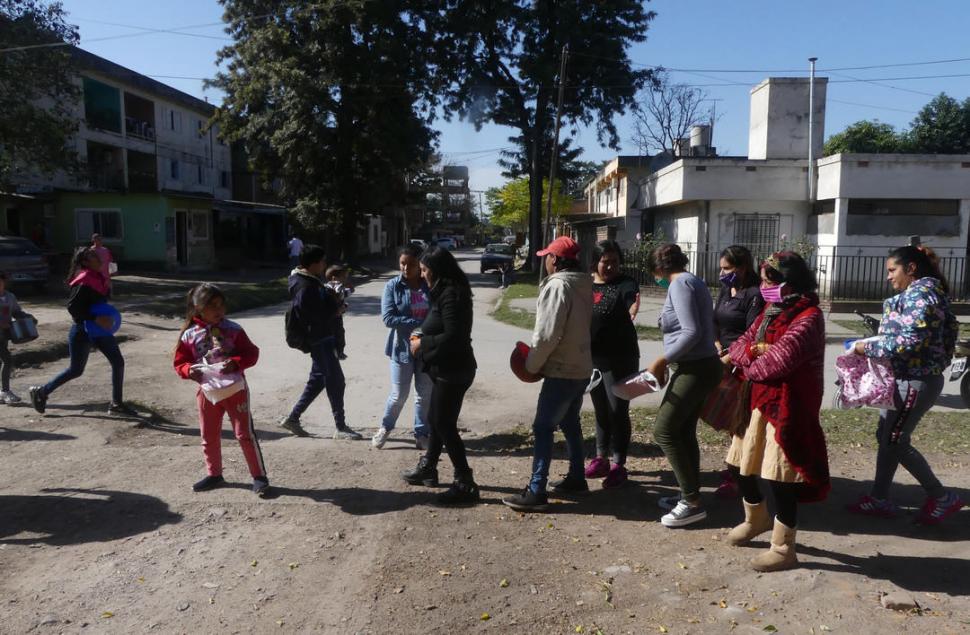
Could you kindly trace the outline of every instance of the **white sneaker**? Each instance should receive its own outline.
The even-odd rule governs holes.
[[[374,448],[378,449],[382,448],[385,444],[391,432],[382,426],[378,430],[376,434],[372,437],[371,441]]]
[[[20,397],[10,391],[4,391],[0,393],[0,399],[3,403],[8,405],[20,403],[22,401]]]
[[[692,506],[685,501],[681,500],[672,511],[662,517],[660,522],[666,527],[682,527],[705,519],[707,515],[705,510],[699,506]]]
[[[424,451],[428,450],[429,444],[429,437],[424,435],[415,437],[415,443],[418,450]]]

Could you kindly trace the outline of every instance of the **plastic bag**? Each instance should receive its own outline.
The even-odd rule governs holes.
[[[210,403],[215,404],[239,392],[245,388],[245,381],[241,372],[222,373],[225,361],[221,361],[213,364],[206,362],[193,365],[190,370],[201,372],[200,384],[203,394]]]
[[[839,356],[836,360],[836,371],[839,378],[839,387],[835,406],[840,409],[851,409],[865,406],[874,408],[891,410],[895,408],[896,385],[893,370],[888,360],[849,353]]]
[[[622,399],[629,401],[636,397],[646,394],[659,391],[660,387],[659,382],[655,376],[647,370],[643,370],[633,374],[614,385],[613,390],[614,395]]]

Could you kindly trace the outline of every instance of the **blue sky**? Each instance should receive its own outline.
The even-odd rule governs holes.
[[[917,3],[892,0],[818,0],[809,3],[786,0],[656,0],[646,5],[658,14],[647,33],[647,40],[631,50],[630,57],[637,63],[690,70],[673,74],[676,81],[691,84],[733,84],[703,87],[717,101],[718,120],[713,139],[720,154],[746,154],[749,88],[768,76],[807,76],[808,57],[818,56],[819,76],[829,77],[825,137],[860,119],[875,119],[905,128],[921,106],[941,91],[962,100],[970,95],[970,61],[829,72],[825,69],[970,58],[966,29],[970,21],[970,2],[929,0]],[[176,77],[205,78],[215,72],[215,52],[227,42],[219,24],[222,10],[216,0],[63,0],[63,4],[81,31],[81,47],[141,73],[154,76],[181,90],[218,103],[219,93],[203,90],[201,81]],[[461,121],[440,122],[440,147],[447,161],[470,166],[473,189],[484,189],[502,182],[495,152],[479,152],[508,145],[509,129],[490,125],[479,131]],[[588,160],[603,160],[618,153],[599,146],[592,131],[583,131],[579,140]],[[617,120],[622,139],[621,153],[632,154],[637,151],[629,140],[632,125],[626,116]],[[191,36],[168,33],[150,33],[131,28],[174,29],[203,24],[213,25],[190,29]],[[963,77],[875,80],[943,75],[968,75]],[[803,73],[769,71],[803,69]],[[127,34],[134,37],[99,40]],[[751,72],[727,73],[722,70],[743,70]]]

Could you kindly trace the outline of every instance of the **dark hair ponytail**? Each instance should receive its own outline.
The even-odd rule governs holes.
[[[92,247],[84,246],[76,248],[73,254],[65,282],[69,285],[76,275],[79,270],[85,268],[84,264],[88,257],[96,253]]]
[[[906,269],[911,265],[915,265],[913,276],[917,279],[925,277],[931,277],[937,279],[940,283],[940,288],[944,293],[949,294],[949,285],[940,268],[939,259],[933,250],[927,247],[904,246],[891,251],[889,257]]]
[[[472,293],[469,281],[466,275],[462,270],[451,252],[441,247],[437,246],[423,252],[420,262],[431,271],[435,281],[446,280],[453,284],[462,292],[471,297]]]

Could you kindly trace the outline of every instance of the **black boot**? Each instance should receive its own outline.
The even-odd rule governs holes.
[[[414,485],[422,485],[430,487],[434,487],[438,485],[438,471],[436,465],[432,465],[426,456],[422,456],[417,465],[413,470],[402,472],[400,477],[408,483]]]
[[[446,506],[467,505],[472,505],[480,502],[480,494],[479,489],[473,478],[471,469],[463,473],[456,473],[455,480],[448,490],[439,495],[436,500],[437,504]]]

